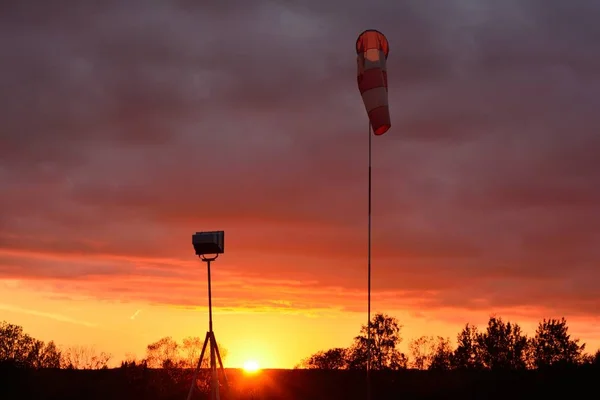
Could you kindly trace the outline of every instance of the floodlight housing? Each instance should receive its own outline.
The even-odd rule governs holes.
[[[196,232],[192,237],[192,243],[194,247],[196,255],[200,256],[207,255],[216,255],[224,253],[224,231],[211,231],[209,232]]]

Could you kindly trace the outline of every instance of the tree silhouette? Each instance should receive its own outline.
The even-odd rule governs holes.
[[[0,362],[17,367],[28,368],[60,368],[61,354],[52,340],[46,344],[42,341],[35,339],[23,332],[23,328],[3,321],[0,325]]]
[[[148,345],[147,344],[146,355],[147,364],[149,368],[169,368],[174,367],[178,364],[180,360],[178,343],[171,337],[163,337],[157,341]]]
[[[172,337],[163,337],[157,341],[148,345],[146,352],[146,361],[149,368],[183,368],[192,369],[196,368],[204,342],[200,337],[188,337],[184,338],[181,344],[176,342]],[[207,345],[201,368],[209,368],[209,363],[210,345]],[[226,358],[227,350],[217,343],[222,360]]]
[[[543,368],[557,366],[575,365],[581,361],[582,355],[585,348],[585,344],[579,344],[579,339],[572,339],[568,333],[568,329],[566,321],[563,317],[561,320],[555,319],[545,319],[539,323],[535,336],[531,342],[533,359],[534,365],[538,368]]]
[[[141,364],[141,363],[133,353],[127,353],[126,352],[125,357],[121,362],[121,368],[134,367],[135,367]]]
[[[478,331],[476,326],[467,323],[461,332],[457,335],[457,345],[452,358],[453,367],[457,369],[479,369],[483,368],[483,362],[480,349],[478,345]]]
[[[369,327],[362,325],[361,332],[355,339],[354,344],[349,351],[349,368],[353,369],[366,368],[368,346],[371,345],[371,367],[373,370],[394,369],[406,368],[407,364],[407,357],[395,348],[401,341],[400,332],[401,326],[395,318],[382,313],[377,313],[369,323]],[[368,330],[369,328],[371,338],[370,345],[368,339]]]
[[[105,352],[99,352],[92,346],[71,346],[62,351],[61,366],[62,368],[73,369],[89,369],[93,370],[100,369],[104,369],[108,368],[108,363],[113,355]]]
[[[320,351],[307,358],[301,362],[300,367],[310,369],[334,370],[345,369],[348,367],[348,350],[344,348],[334,348],[326,351]]]
[[[32,339],[28,335],[24,334],[23,329],[19,326],[10,324],[4,321],[0,325],[0,359],[5,363],[10,363],[16,366],[27,367]]]
[[[453,352],[451,344],[449,339],[438,336],[437,341],[435,344],[434,351],[432,355],[431,362],[429,368],[431,370],[441,370],[446,371],[452,369],[452,364]]]
[[[433,336],[421,336],[420,338],[412,340],[409,345],[409,349],[412,368],[423,370],[429,369],[430,365],[431,365],[436,348],[436,342]]]
[[[196,336],[197,337],[188,337],[183,339],[183,343],[180,347],[181,353],[181,361],[180,365],[184,368],[195,368],[197,364],[204,342],[201,338]],[[201,366],[204,368],[208,368],[209,366],[208,357],[205,356]]]
[[[39,352],[34,366],[37,368],[60,368],[61,364],[62,354],[52,340],[41,347]]]
[[[597,350],[593,356],[591,358],[591,364],[595,365],[596,366],[600,367],[600,350]]]
[[[501,318],[493,316],[489,319],[487,328],[485,332],[477,334],[477,339],[478,353],[481,357],[484,367],[494,370],[521,369],[525,369],[526,365],[526,352],[528,344],[528,338],[522,334],[521,328],[517,324],[509,322],[505,323]]]

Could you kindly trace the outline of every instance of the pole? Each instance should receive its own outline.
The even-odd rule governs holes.
[[[372,144],[371,125],[369,120],[368,137],[369,135],[368,146],[368,220],[368,310],[367,333],[367,363],[366,367],[367,373],[367,400],[371,400],[371,381],[370,377],[371,363],[371,334],[370,330],[371,308],[371,202],[372,168],[371,166],[372,162]]]
[[[208,281],[208,291],[209,313],[209,331],[212,335],[213,330],[212,309],[212,303],[211,282],[211,260],[207,258],[206,263],[207,261]]]
[[[212,308],[211,274],[211,259],[206,259],[207,264],[208,278],[208,287],[209,309],[209,316],[210,356],[211,382],[211,400],[219,400],[220,398],[218,378],[216,367],[216,358],[215,349],[216,345],[214,337],[213,327]]]
[[[208,285],[208,295],[209,327],[196,369],[194,372],[192,383],[186,400],[191,400],[193,392],[196,387],[196,381],[200,370],[207,346],[211,346],[208,350],[210,353],[209,357],[210,369],[210,400],[220,400],[220,386],[217,369],[217,361],[218,361],[223,377],[225,388],[229,388],[218,346],[213,330],[212,305],[211,270],[211,261],[215,261],[219,254],[212,258],[208,258],[202,255],[200,256],[201,260],[207,263]]]

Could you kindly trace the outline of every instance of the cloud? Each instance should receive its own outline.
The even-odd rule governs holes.
[[[191,255],[190,234],[203,227],[227,230],[227,253],[219,267],[231,282],[252,282],[265,290],[224,287],[220,301],[229,307],[359,308],[364,282],[366,239],[366,117],[355,84],[354,38],[365,28],[376,27],[388,36],[391,46],[389,69],[392,130],[374,141],[373,180],[374,289],[388,305],[441,308],[539,307],[567,313],[597,315],[600,214],[600,119],[597,113],[600,88],[597,18],[600,14],[598,5],[549,1],[449,1],[432,4],[421,2],[264,1],[256,2],[227,1],[201,6],[185,1],[149,5],[141,2],[94,4],[86,2],[60,9],[16,1],[0,18],[2,44],[11,57],[0,57],[0,117],[4,123],[0,135],[0,278],[18,277],[100,297],[118,297],[189,306],[194,278],[202,279]],[[283,278],[302,283],[302,289],[278,282]],[[339,296],[327,291],[339,287]]]

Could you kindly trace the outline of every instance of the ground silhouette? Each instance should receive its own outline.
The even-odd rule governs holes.
[[[512,371],[423,371],[417,370],[377,371],[372,374],[373,399],[499,399],[508,400],[556,397],[573,398],[579,397],[592,398],[599,396],[597,384],[600,375],[600,368],[588,366],[566,369]],[[191,372],[186,379],[175,381],[170,379],[163,370],[141,369],[134,373],[130,370],[118,369],[95,370],[23,369],[0,370],[0,398],[7,400],[26,399],[49,400],[113,399],[182,400],[186,397],[191,379]],[[226,369],[231,390],[222,390],[223,400],[270,399],[344,399],[349,400],[366,398],[365,372],[356,370],[265,370],[250,376],[238,370]],[[197,393],[196,399],[207,398],[207,394]]]

